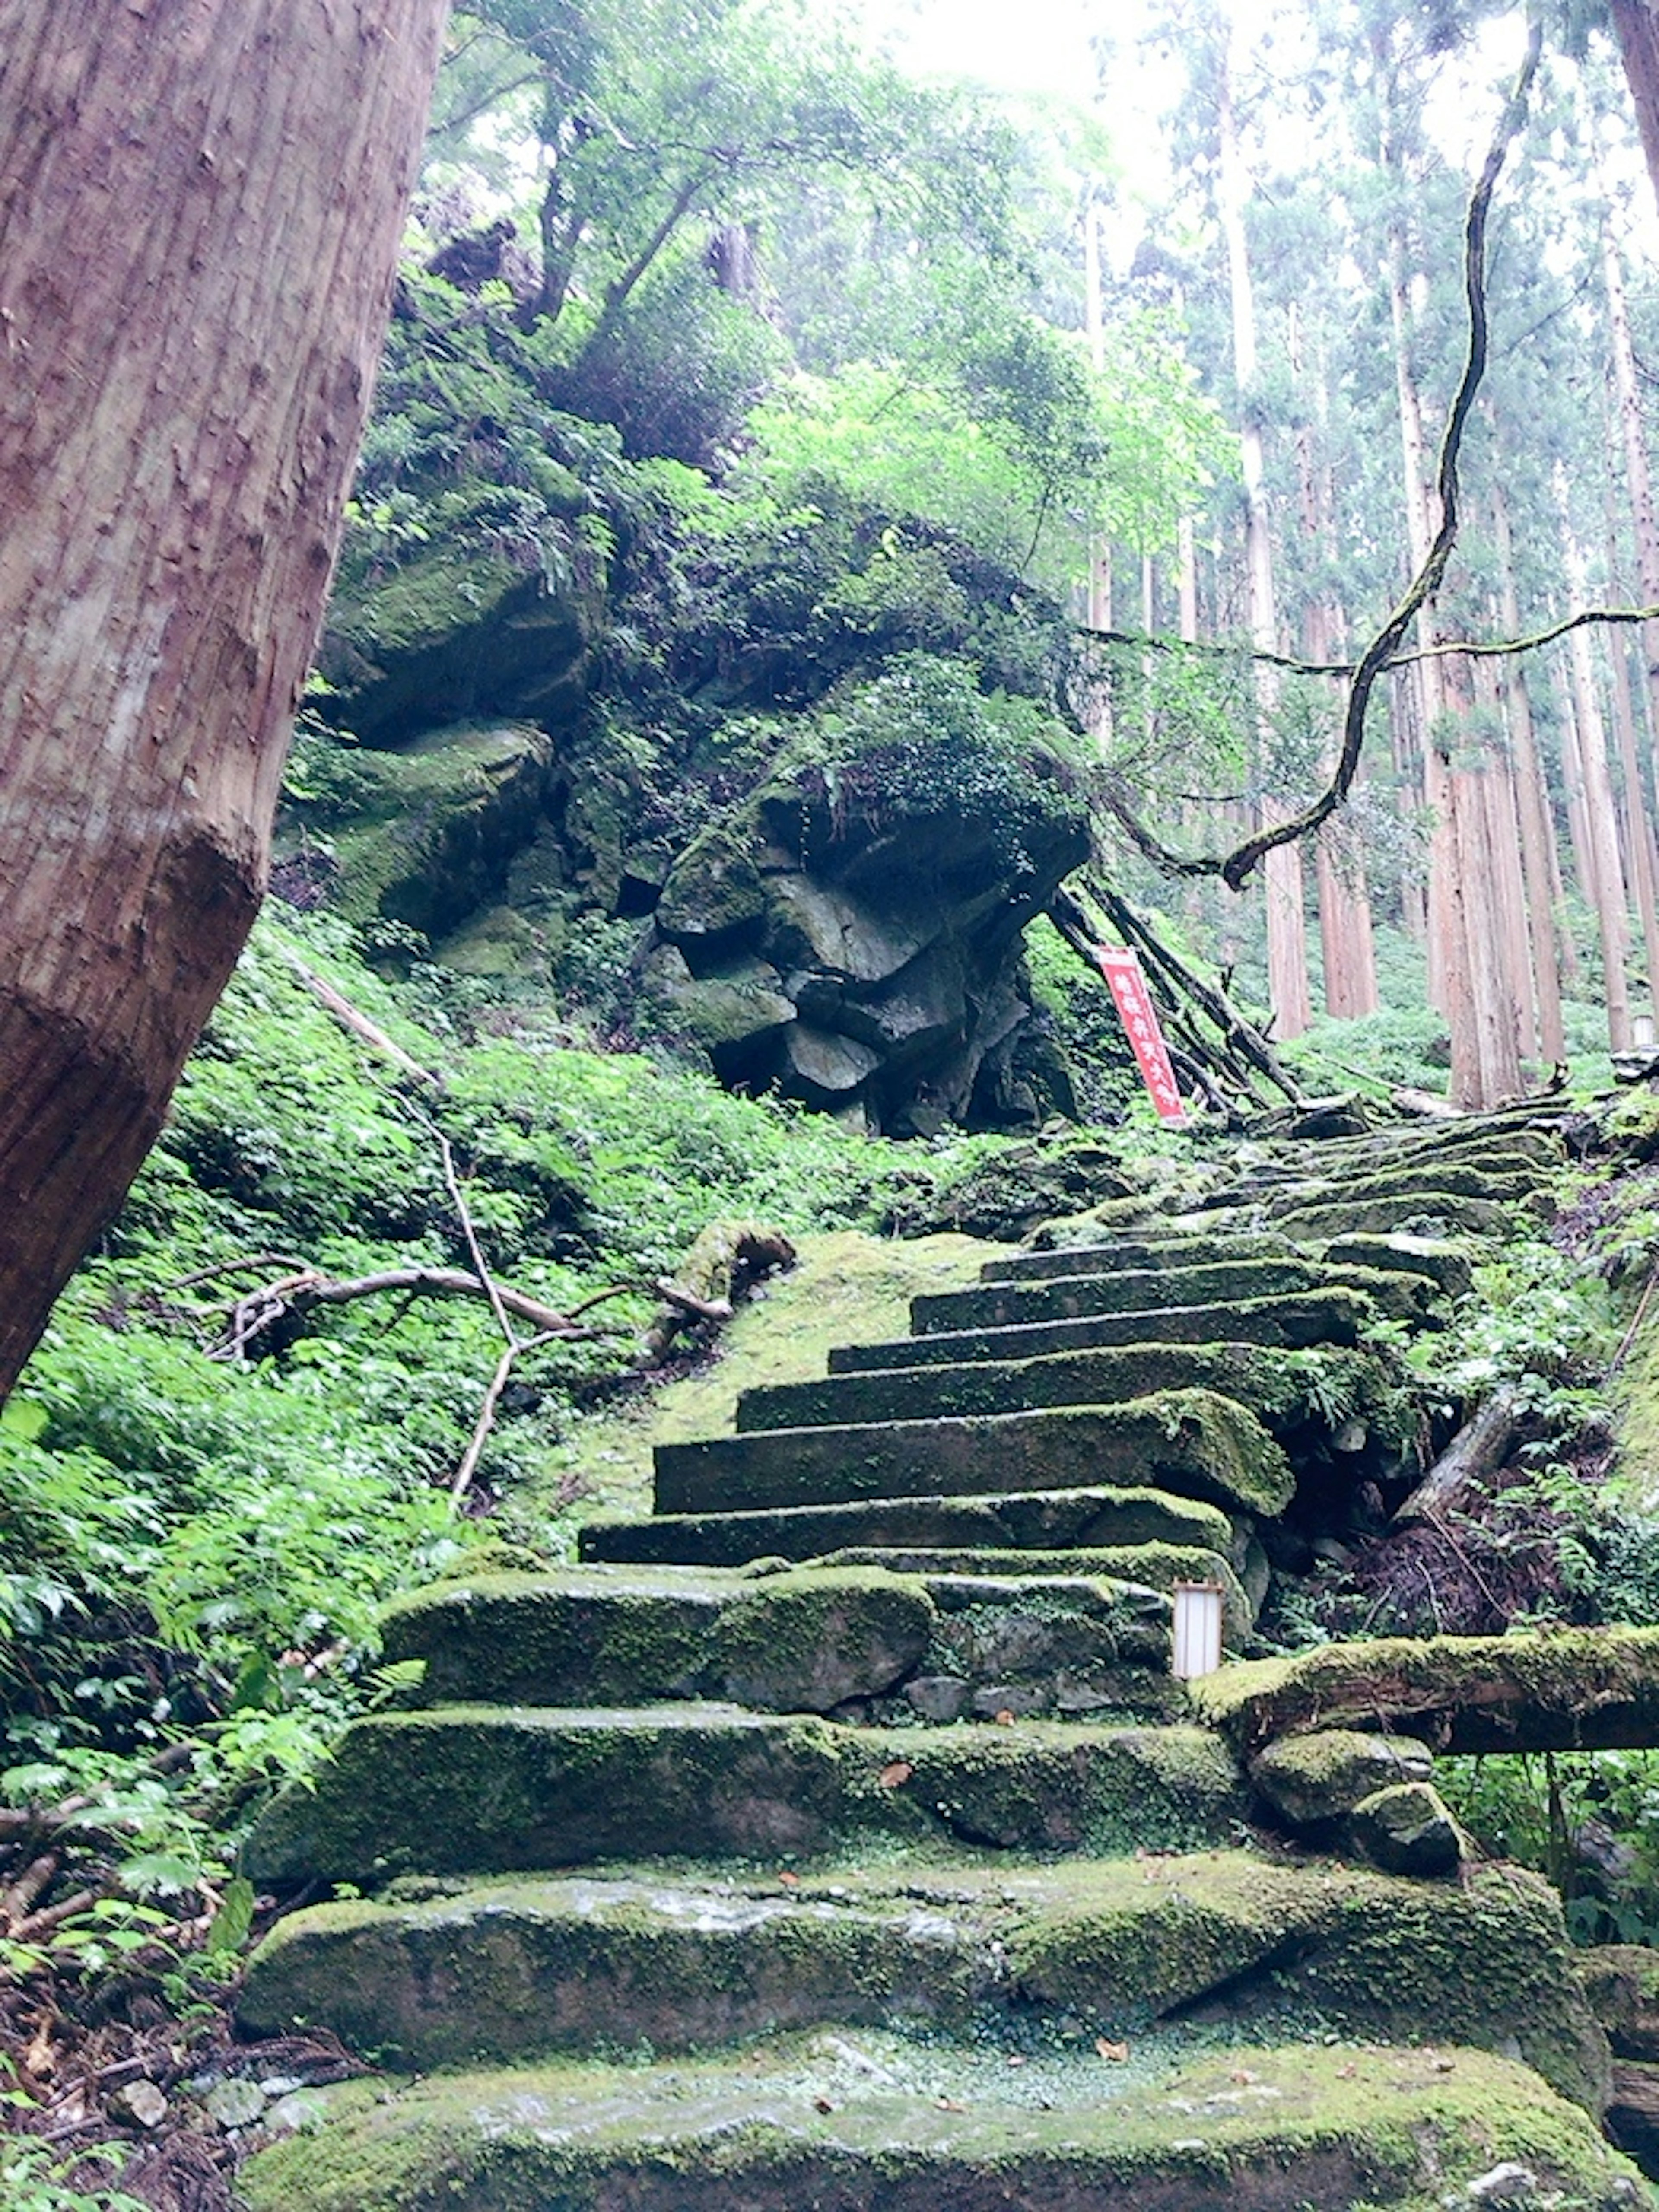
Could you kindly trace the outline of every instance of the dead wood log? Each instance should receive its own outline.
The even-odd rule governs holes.
[[[795,1248],[781,1232],[750,1220],[712,1223],[698,1235],[671,1279],[665,1278],[655,1285],[664,1306],[646,1333],[641,1366],[647,1369],[661,1365],[678,1336],[698,1322],[714,1327],[722,1325],[756,1283],[769,1273],[794,1265]]]
[[[224,1336],[210,1349],[209,1357],[224,1361],[244,1356],[251,1344],[288,1313],[301,1314],[313,1306],[346,1304],[362,1297],[392,1292],[421,1295],[459,1294],[491,1299],[491,1285],[478,1276],[463,1270],[412,1265],[377,1271],[361,1277],[335,1279],[313,1268],[303,1268],[244,1295],[232,1310]],[[493,1287],[501,1306],[548,1334],[572,1340],[587,1340],[610,1332],[585,1326],[529,1295],[499,1283]],[[621,1286],[605,1296],[620,1295]]]
[[[355,1006],[289,947],[282,947],[283,957],[303,985],[347,1030],[404,1073],[430,1088],[441,1088],[440,1079],[418,1063],[384,1030]]]
[[[1514,1392],[1506,1388],[1498,1388],[1461,1430],[1392,1516],[1394,1524],[1402,1526],[1425,1520],[1438,1522],[1448,1511],[1457,1509],[1471,1486],[1501,1466],[1516,1431],[1516,1413]]]
[[[1394,1638],[1320,1647],[1285,1660],[1236,1662],[1191,1686],[1200,1717],[1222,1730],[1247,1759],[1279,1736],[1337,1727],[1416,1735],[1438,1751],[1471,1754],[1659,1747],[1659,1629],[1607,1627],[1510,1633],[1503,1636]]]

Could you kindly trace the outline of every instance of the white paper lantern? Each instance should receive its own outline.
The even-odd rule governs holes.
[[[1220,1584],[1213,1582],[1176,1582],[1173,1586],[1173,1644],[1172,1672],[1176,1680],[1192,1680],[1216,1672],[1221,1665],[1224,1590]]]

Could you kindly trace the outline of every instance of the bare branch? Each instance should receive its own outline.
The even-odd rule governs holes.
[[[321,1005],[353,1035],[406,1073],[430,1088],[442,1088],[439,1078],[419,1064],[369,1018],[361,1012],[293,949],[285,945],[280,948],[284,960]]]
[[[1362,755],[1370,697],[1379,676],[1396,663],[1397,650],[1415,617],[1440,588],[1461,522],[1459,464],[1463,437],[1488,361],[1488,325],[1486,291],[1486,234],[1492,198],[1510,148],[1524,124],[1528,97],[1541,54],[1542,21],[1533,13],[1525,57],[1487,152],[1466,217],[1464,263],[1469,337],[1464,365],[1443,436],[1438,462],[1439,527],[1418,573],[1352,670],[1337,763],[1324,791],[1303,811],[1259,831],[1224,854],[1193,856],[1178,854],[1138,820],[1121,793],[1107,798],[1109,809],[1139,849],[1164,873],[1183,878],[1219,877],[1231,890],[1240,890],[1270,851],[1301,840],[1320,828],[1348,797]],[[1342,673],[1307,665],[1305,672]]]
[[[453,1506],[459,1509],[472,1482],[484,1445],[493,1428],[499,1403],[517,1360],[524,1354],[550,1341],[559,1332],[545,1331],[524,1340],[511,1336],[501,1357],[484,1397],[470,1442],[450,1487]]]

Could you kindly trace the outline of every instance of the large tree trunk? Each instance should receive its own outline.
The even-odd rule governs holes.
[[[1513,755],[1526,898],[1531,938],[1540,1048],[1543,1058],[1553,1065],[1563,1064],[1566,1059],[1558,948],[1560,933],[1551,882],[1551,823],[1523,665],[1520,659],[1503,664],[1499,678]],[[1492,496],[1502,622],[1509,636],[1518,636],[1520,619],[1507,501],[1500,486]]]
[[[1222,66],[1219,92],[1218,212],[1228,258],[1234,363],[1239,399],[1242,477],[1244,498],[1246,573],[1252,643],[1259,652],[1272,653],[1279,649],[1257,381],[1256,324],[1244,220],[1247,187],[1233,105],[1233,79],[1244,35],[1236,28]],[[1305,1034],[1312,1018],[1307,963],[1302,851],[1298,842],[1271,849],[1264,864],[1268,982],[1275,1042],[1284,1042]],[[1276,672],[1264,664],[1256,672],[1258,742],[1266,752],[1279,693]],[[1261,811],[1264,825],[1283,819],[1291,809],[1276,795],[1263,798]]]
[[[228,975],[260,900],[284,742],[316,631],[373,377],[447,0],[52,0],[0,1],[0,903],[8,947],[0,981],[0,1395],[12,1384],[70,1271],[120,1200],[157,1131],[184,1059]]]
[[[1629,985],[1630,936],[1627,899],[1605,732],[1589,632],[1582,627],[1570,634],[1568,647],[1587,839],[1592,855],[1594,892],[1601,943],[1610,1048],[1614,1053],[1629,1050],[1632,1040]],[[1558,461],[1554,473],[1555,495],[1561,518],[1565,572],[1570,600],[1576,607],[1586,605],[1587,567],[1572,526],[1565,466]]]
[[[1647,167],[1656,191],[1659,196],[1659,11],[1650,0],[1610,0],[1610,15],[1620,44],[1626,76],[1630,88]]]

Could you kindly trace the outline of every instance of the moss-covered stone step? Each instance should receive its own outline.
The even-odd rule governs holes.
[[[1085,1548],[1146,1544],[1196,1545],[1224,1554],[1237,1569],[1244,1564],[1245,1538],[1239,1524],[1215,1504],[1149,1488],[1093,1486],[1066,1490],[879,1498],[849,1504],[664,1515],[647,1519],[596,1519],[579,1531],[579,1554],[584,1560],[735,1566],[771,1557],[803,1561],[852,1547],[1012,1550]]]
[[[1466,1753],[1659,1747],[1659,1628],[1604,1627],[1464,1638],[1399,1638],[1323,1645],[1283,1660],[1237,1662],[1191,1686],[1196,1707],[1248,1757],[1279,1736],[1318,1729],[1394,1729],[1421,1739],[1435,1750]]]
[[[1226,1563],[1207,1550],[1160,1545],[1089,1553],[998,1553],[1018,1562],[1017,1577],[964,1577],[951,1553],[906,1553],[902,1571],[881,1552],[754,1577],[710,1571],[580,1569],[555,1575],[497,1576],[452,1583],[396,1603],[385,1618],[385,1649],[389,1660],[424,1662],[423,1704],[641,1705],[682,1698],[721,1699],[763,1711],[825,1713],[900,1697],[914,1679],[963,1674],[965,1707],[976,1691],[1021,1685],[1016,1700],[1029,1711],[1107,1709],[1167,1714],[1168,1698],[1147,1705],[1139,1674],[1167,1667],[1170,1613],[1162,1595],[1178,1574],[1223,1577],[1237,1601],[1235,1619],[1248,1627],[1244,1602]]]
[[[1099,1727],[1056,1723],[866,1729],[689,1704],[633,1711],[471,1707],[376,1716],[353,1724],[312,1788],[286,1790],[258,1826],[246,1852],[250,1874],[261,1883],[337,1879],[371,1885],[408,1873],[487,1873],[578,1866],[609,1858],[810,1856],[860,1837],[928,1838],[1027,1850],[1115,1850],[1222,1842],[1249,1802],[1238,1768],[1218,1735],[1194,1727]]]
[[[1163,1309],[1199,1310],[1224,1303],[1228,1307],[1332,1287],[1362,1292],[1382,1316],[1408,1322],[1423,1322],[1431,1315],[1440,1291],[1431,1278],[1396,1268],[1327,1266],[1310,1259],[1221,1261],[1206,1265],[1079,1275],[917,1297],[910,1306],[912,1334],[921,1335],[1034,1324],[1109,1315],[1142,1315]]]
[[[1522,1205],[1513,1201],[1418,1192],[1361,1200],[1346,1196],[1336,1200],[1304,1204],[1275,1215],[1277,1225],[1300,1243],[1318,1244],[1355,1235],[1392,1236],[1401,1232],[1416,1233],[1431,1223],[1437,1233],[1503,1238],[1515,1234],[1519,1228],[1552,1218],[1547,1194],[1534,1194]]]
[[[984,1263],[980,1273],[984,1283],[1029,1282],[1086,1274],[1150,1271],[1162,1268],[1252,1260],[1291,1259],[1298,1256],[1297,1246],[1286,1237],[1244,1231],[1218,1239],[1187,1229],[1162,1234],[1141,1231],[1131,1238],[1017,1253]]]
[[[1152,1345],[1248,1343],[1298,1350],[1325,1344],[1352,1346],[1379,1317],[1378,1309],[1364,1291],[1328,1285],[1315,1290],[1225,1304],[1169,1307],[947,1332],[836,1348],[828,1356],[832,1375],[993,1360],[1021,1359],[1091,1349]]]
[[[937,1626],[937,1610],[921,1582],[867,1568],[747,1579],[728,1571],[583,1568],[563,1573],[495,1576],[444,1583],[396,1601],[384,1615],[384,1648],[389,1661],[424,1661],[423,1703],[501,1702],[557,1706],[638,1705],[678,1698],[724,1699],[765,1711],[824,1712],[850,1698],[872,1697],[897,1687],[924,1661]]]
[[[1361,1271],[1368,1276],[1374,1273],[1402,1272],[1409,1277],[1427,1278],[1448,1297],[1461,1297],[1470,1289],[1474,1273],[1468,1249],[1451,1240],[1416,1237],[1402,1232],[1388,1235],[1357,1234],[1339,1237],[1323,1246],[1322,1256],[1326,1264]]]
[[[1091,1367],[1080,1375],[1079,1358],[1026,1364],[1063,1370],[1029,1379],[1023,1369],[950,1369],[921,1375],[858,1376],[746,1393],[742,1406],[780,1419],[751,1422],[738,1436],[654,1448],[654,1503],[659,1512],[684,1514],[938,1494],[944,1498],[1075,1488],[1099,1482],[1152,1487],[1257,1515],[1283,1511],[1295,1483],[1285,1455],[1252,1414],[1216,1389],[1170,1389],[1143,1401],[1133,1387],[1149,1365],[1144,1353],[1085,1354]],[[1088,1387],[1103,1361],[1125,1403],[1091,1403]],[[970,1377],[967,1404],[951,1403],[947,1388],[958,1374]],[[997,1410],[998,1383],[1018,1407],[1024,1389],[1029,1410]],[[1219,1379],[1226,1363],[1211,1358],[1201,1364],[1206,1381]],[[928,1395],[946,1399],[934,1419],[915,1401]],[[1184,1383],[1198,1355],[1182,1354]],[[883,1411],[860,1413],[874,1399]]]
[[[1158,1344],[1053,1353],[1016,1361],[986,1360],[832,1375],[823,1380],[759,1386],[744,1392],[738,1405],[738,1434],[907,1421],[935,1421],[1074,1407],[1130,1409],[1139,1401],[1167,1402],[1177,1394],[1204,1392],[1212,1401],[1229,1398],[1272,1432],[1283,1435],[1316,1423],[1328,1426],[1328,1413],[1340,1406],[1343,1422],[1357,1413],[1384,1419],[1399,1397],[1390,1368],[1364,1351],[1328,1346],[1316,1352],[1285,1352],[1235,1341],[1195,1346]],[[1020,1486],[1039,1486],[1022,1468]],[[1147,1466],[1143,1479],[1162,1481]]]
[[[1450,1198],[1484,1201],[1500,1206],[1516,1206],[1547,1188],[1551,1178],[1547,1171],[1528,1167],[1502,1173],[1468,1163],[1427,1160],[1385,1171],[1347,1176],[1339,1180],[1322,1178],[1264,1194],[1264,1202],[1270,1218],[1295,1211],[1310,1203],[1367,1204],[1395,1200],[1409,1201],[1422,1212],[1431,1202]]]
[[[1228,1641],[1242,1640],[1254,1626],[1255,1613],[1241,1580],[1226,1559],[1212,1550],[1188,1546],[1151,1544],[1134,1547],[1083,1547],[1034,1551],[920,1547],[893,1550],[850,1547],[826,1556],[818,1565],[848,1571],[884,1565],[891,1571],[929,1579],[954,1577],[1006,1583],[1012,1593],[1033,1578],[1085,1578],[1167,1594],[1177,1581],[1217,1582],[1223,1589]],[[1139,1661],[1139,1650],[1128,1655]]]
[[[1498,2201],[1470,2188],[1504,2165],[1531,2175],[1534,2201],[1623,2212],[1652,2203],[1633,2166],[1600,2137],[1592,2121],[1520,2063],[1467,2049],[1233,2045],[1219,2052],[1162,2042],[1113,2063],[1085,2043],[1074,2057],[1035,2056],[1012,2069],[1000,2051],[951,2050],[867,2030],[852,2036],[807,2031],[730,2059],[689,2059],[652,2067],[557,2061],[538,2069],[343,2085],[310,2100],[326,2124],[295,2133],[241,2167],[237,2185],[251,2212],[1341,2212],[1362,2205],[1416,2212]]]
[[[1160,1858],[1078,1859],[1036,1868],[881,1869],[779,1881],[774,1873],[620,1874],[455,1886],[416,1899],[314,1905],[283,1920],[252,1959],[236,2010],[243,2032],[264,2037],[323,2027],[382,2064],[426,2069],[638,2045],[678,2051],[830,2021],[853,2027],[900,2021],[990,2037],[1064,2021],[1085,2034],[1127,2038],[1195,2006],[1247,2029],[1256,2008],[1304,2013],[1343,2033],[1516,2051],[1563,2094],[1596,2110],[1607,2093],[1608,2046],[1577,1979],[1558,1899],[1542,1881],[1507,1869],[1474,1869],[1458,1885],[1428,1884],[1319,1859],[1294,1860],[1235,1850]]]

